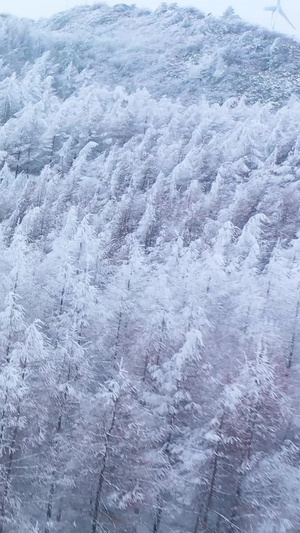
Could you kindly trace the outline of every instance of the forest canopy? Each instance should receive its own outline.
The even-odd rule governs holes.
[[[100,5],[78,8],[37,23],[2,15],[0,19],[0,369],[0,533],[235,533],[290,533],[300,530],[299,412],[300,200],[300,118],[299,81],[300,45],[291,39],[244,23],[229,10],[220,20],[197,11],[164,4],[154,12],[123,5],[112,7]]]

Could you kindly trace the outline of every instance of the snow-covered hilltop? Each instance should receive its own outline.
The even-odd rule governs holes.
[[[289,38],[245,24],[230,11],[220,20],[194,10],[165,5],[153,13],[122,5],[111,8],[98,5],[75,9],[38,23],[2,15],[0,22],[0,448],[0,533],[290,533],[300,531],[299,409],[300,349],[300,157],[299,44]]]
[[[121,85],[130,91],[145,87],[156,97],[165,96],[179,98],[187,103],[196,102],[202,94],[211,101],[221,103],[230,97],[246,96],[249,101],[284,102],[295,92],[299,94],[300,78],[300,45],[291,38],[245,23],[229,10],[220,19],[208,16],[195,9],[163,4],[159,9],[153,12],[122,4],[113,8],[98,4],[90,7],[79,7],[57,15],[51,19],[35,23],[2,16],[0,50],[5,65],[0,74],[1,78],[13,72],[24,73],[45,51],[50,51],[47,68],[49,74],[54,77],[56,89],[61,91],[65,71],[72,61],[74,73],[85,70],[93,80],[110,87]],[[77,89],[82,83],[82,78],[76,84]]]

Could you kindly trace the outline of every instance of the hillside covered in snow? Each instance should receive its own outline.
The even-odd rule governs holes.
[[[1,15],[0,24],[0,533],[297,533],[300,529],[300,334],[300,79],[300,45],[294,40],[245,23],[228,10],[220,20],[196,10],[164,5],[153,12],[123,5],[112,7],[100,5],[75,9],[38,22]]]

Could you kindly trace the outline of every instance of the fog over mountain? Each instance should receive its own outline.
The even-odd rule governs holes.
[[[163,5],[153,12],[123,5],[109,7],[99,4],[72,10],[38,22],[2,15],[0,19],[0,273],[0,533],[290,533],[300,531],[300,441],[299,437],[300,321],[300,112],[299,89],[300,45],[294,39],[244,23],[231,9],[218,19],[195,10]]]

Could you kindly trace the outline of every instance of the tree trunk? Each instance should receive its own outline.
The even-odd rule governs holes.
[[[216,447],[214,453],[214,457],[212,465],[212,472],[209,487],[206,505],[203,515],[203,520],[201,525],[201,529],[199,529],[201,521],[202,509],[202,501],[200,504],[198,511],[195,525],[193,533],[203,533],[210,530],[207,529],[208,516],[211,506],[214,490],[216,479],[217,472],[218,468],[218,461],[219,453],[222,441],[221,438],[221,432],[224,422],[225,412],[223,412],[221,418],[219,426],[218,433],[219,439]]]
[[[120,310],[119,314],[117,330],[116,336],[115,347],[114,358],[114,362],[116,362],[118,357],[119,346],[120,342],[120,334],[122,322],[123,312],[121,311]]]
[[[53,502],[55,489],[55,485],[54,481],[53,481],[50,487],[49,495],[48,500],[47,508],[46,521],[45,533],[50,533],[50,527],[53,509]],[[56,476],[55,475],[55,471],[52,472],[52,477]]]
[[[15,180],[18,176],[19,172],[19,165],[20,157],[21,153],[19,149],[17,160],[17,163],[15,171]]]
[[[54,469],[52,472],[52,481],[50,487],[47,506],[46,521],[45,533],[50,533],[50,524],[52,519],[53,507],[53,501],[55,490],[56,482],[55,478],[56,476],[56,472]],[[62,431],[62,422],[64,411],[68,396],[67,388],[66,387],[63,396],[63,400],[57,422],[56,430],[55,433],[58,434]],[[71,373],[71,365],[69,362],[68,368],[67,383],[70,379]],[[62,510],[61,512],[60,514],[62,514]]]
[[[293,330],[291,342],[290,349],[286,365],[288,369],[290,369],[292,365],[293,361],[295,344],[296,337],[297,331],[297,326],[299,314],[300,306],[300,295],[298,294],[297,304],[296,309],[294,321],[294,325]],[[298,286],[298,290],[299,292],[299,288]]]
[[[256,406],[253,406],[250,412],[249,420],[250,426],[247,440],[245,450],[245,457],[241,460],[237,486],[235,497],[235,502],[232,511],[230,521],[230,526],[227,533],[235,533],[237,530],[236,521],[238,517],[238,512],[242,495],[242,486],[245,476],[245,475],[241,470],[245,459],[250,460],[251,456],[252,446],[255,426],[257,415],[257,411]]]
[[[98,479],[97,489],[96,494],[94,507],[92,519],[92,533],[97,533],[98,526],[99,522],[98,522],[100,510],[101,497],[104,481],[104,477],[106,469],[108,455],[109,449],[109,445],[111,438],[112,432],[114,428],[116,419],[117,406],[118,400],[116,400],[114,405],[114,409],[110,426],[108,430],[105,434],[105,448],[102,460],[102,464]]]
[[[158,495],[157,500],[157,509],[152,533],[157,533],[159,530],[163,512],[163,494],[161,491]],[[165,448],[164,453],[168,458],[169,462],[170,461],[169,454],[169,450],[172,436],[174,427],[174,421],[175,415],[171,415],[170,425],[169,423],[170,428],[168,436],[165,444]]]
[[[163,509],[162,506],[162,502],[158,500],[158,506],[156,515],[153,528],[153,532],[151,533],[156,533],[158,532],[161,521]]]

